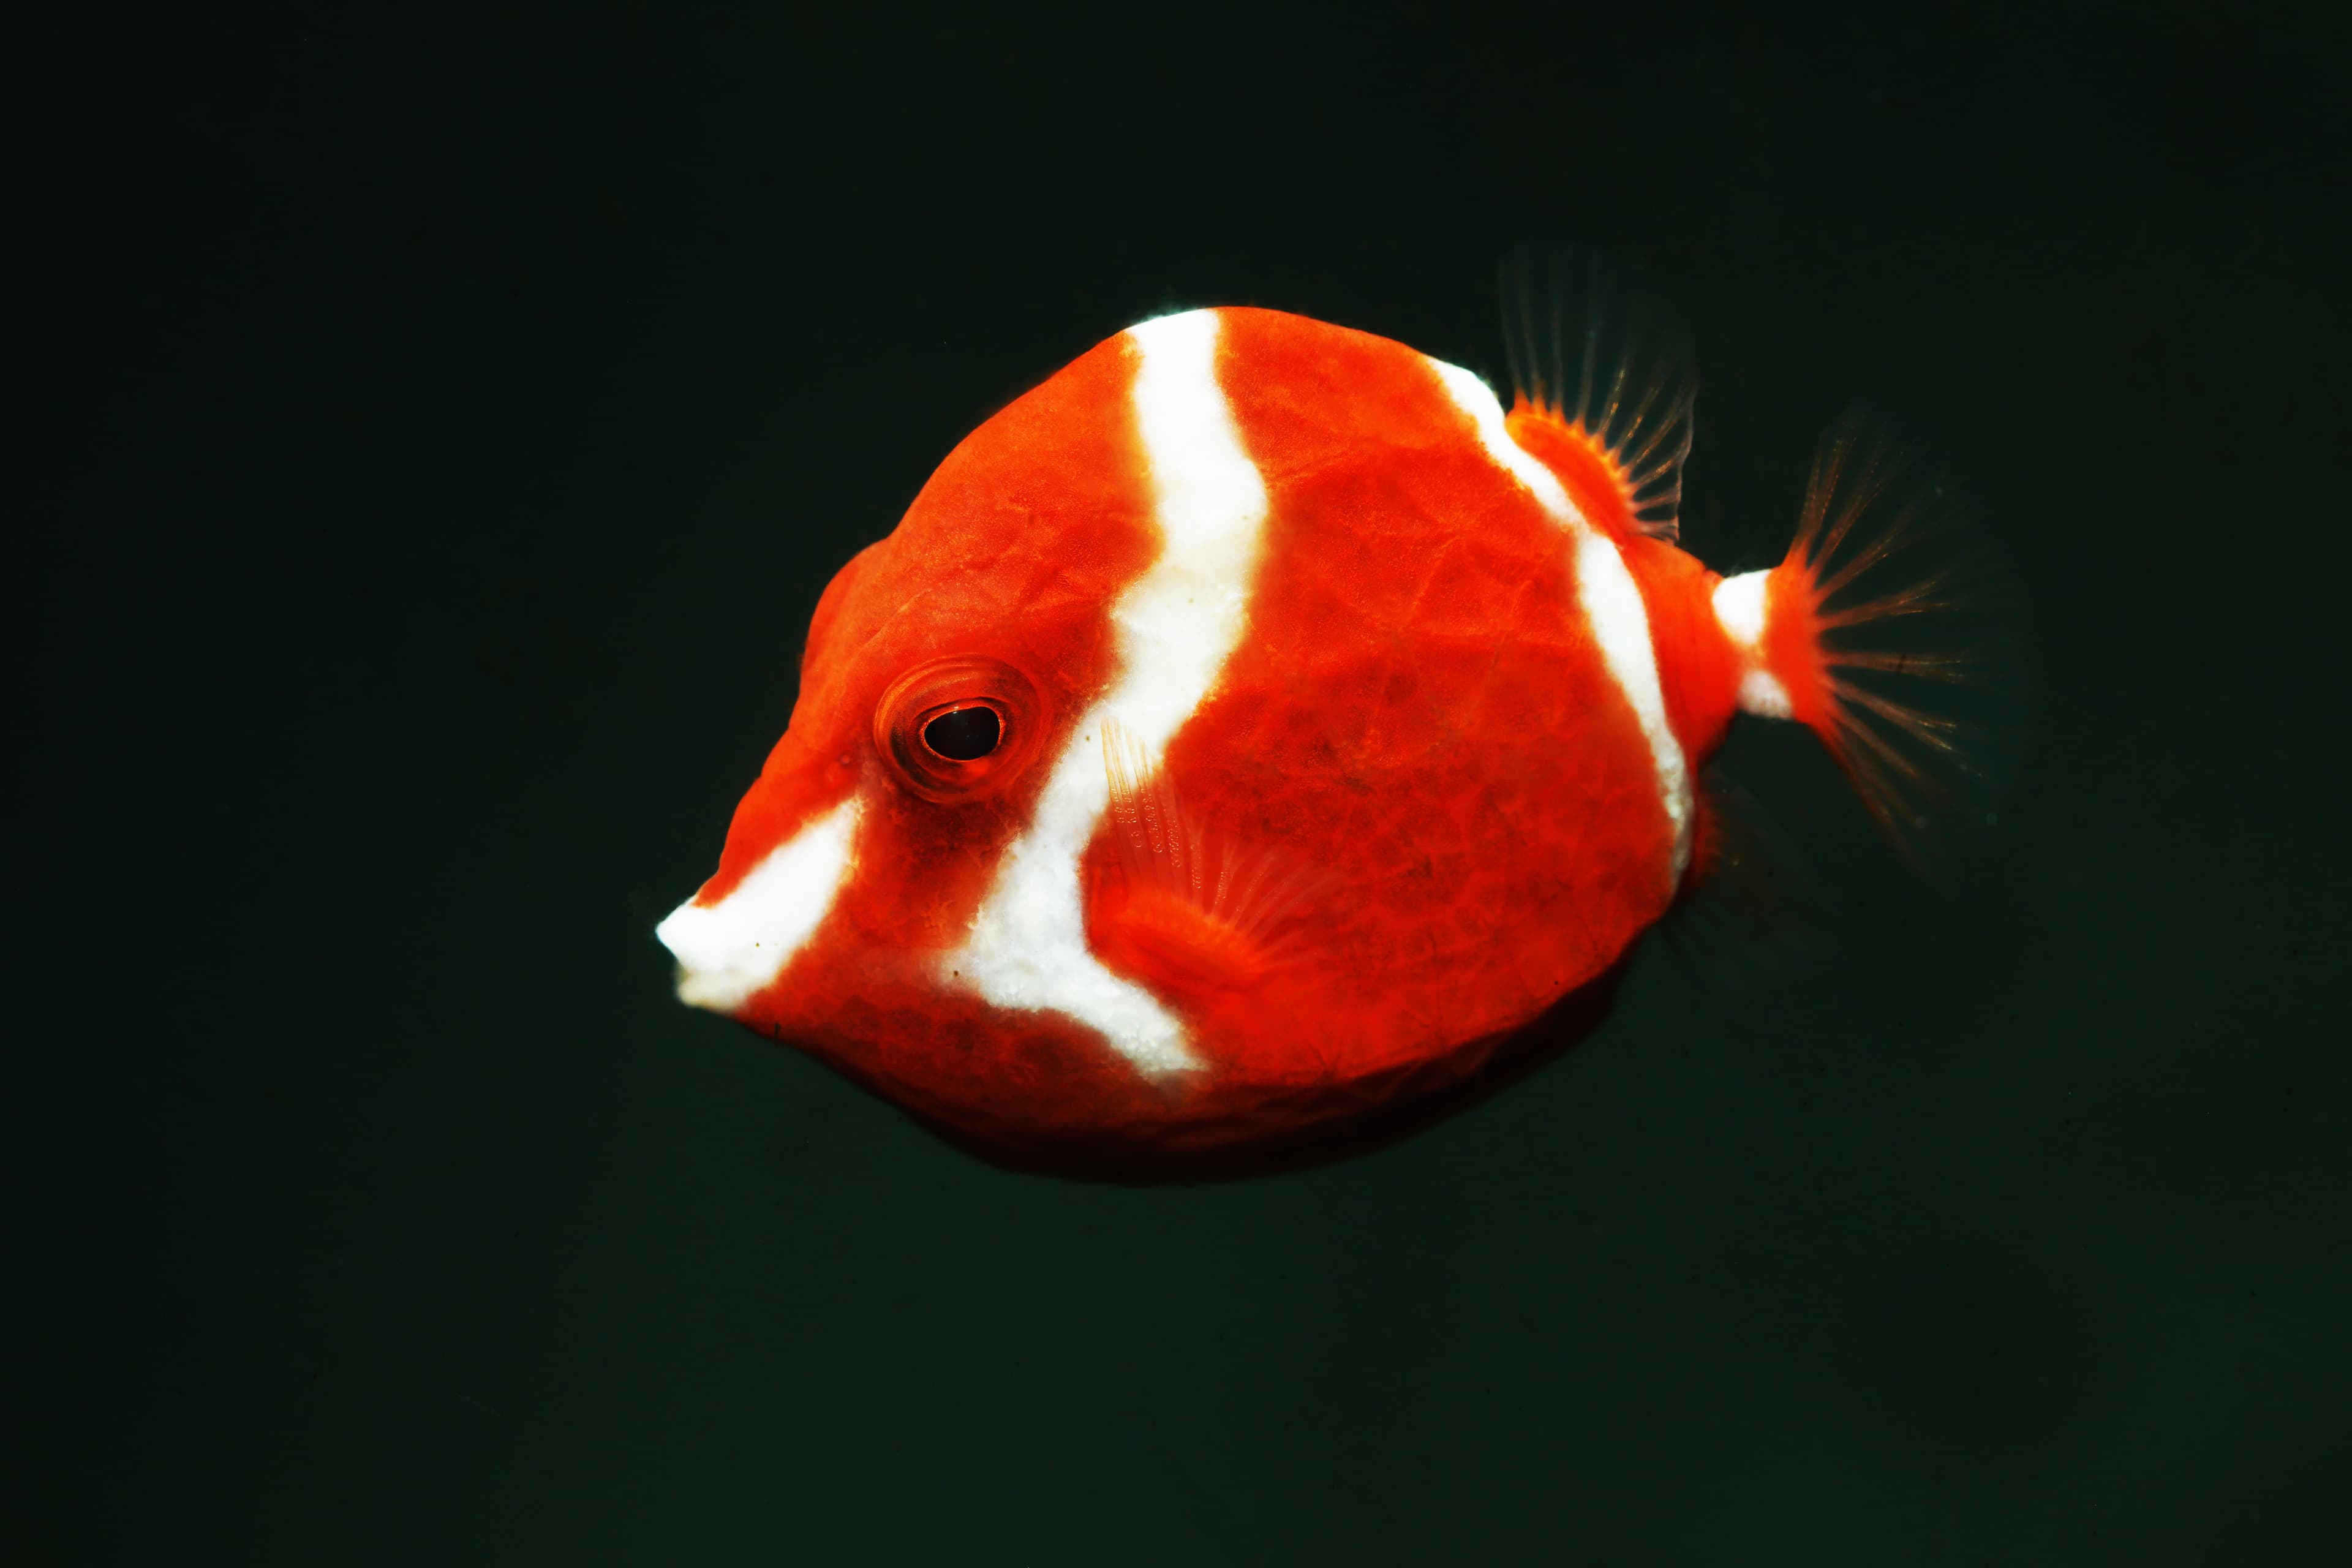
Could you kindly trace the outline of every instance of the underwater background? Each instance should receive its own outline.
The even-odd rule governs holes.
[[[2352,1001],[2345,986],[2346,94],[2324,13],[2255,6],[1852,6],[679,7],[628,4],[91,18],[36,36],[19,230],[29,452],[18,475],[19,915],[2,1559],[11,1563],[2297,1563],[2352,1560]],[[1819,888],[1818,928],[1753,962],[1653,938],[1597,1034],[1509,1092],[1379,1154],[1263,1181],[1131,1190],[1007,1173],[958,1152],[803,1057],[677,1004],[651,925],[712,868],[730,811],[789,715],[801,638],[820,588],[975,424],[1105,335],[1170,307],[1260,303],[1382,333],[1499,377],[1491,265],[1516,240],[1568,235],[1633,258],[1695,327],[1703,377],[1685,539],[1722,570],[1778,558],[1819,428],[1864,393],[1936,429],[1994,502],[2034,624],[2035,721],[1977,875],[1946,894],[1910,879],[1801,733],[1743,733],[1726,757]]]

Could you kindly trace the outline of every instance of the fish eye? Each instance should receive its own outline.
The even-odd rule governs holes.
[[[1023,773],[1034,756],[1045,730],[1045,706],[1035,683],[1013,666],[986,656],[964,655],[929,660],[903,673],[882,696],[874,717],[875,740],[900,784],[921,798],[942,803],[977,799],[997,792]]]
[[[1002,733],[1002,723],[992,708],[978,705],[955,709],[930,720],[922,730],[923,742],[933,752],[951,761],[973,761],[986,756],[996,749]]]

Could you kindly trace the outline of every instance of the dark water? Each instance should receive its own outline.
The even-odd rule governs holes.
[[[2345,916],[2343,53],[2314,19],[2216,5],[1755,16],[1739,8],[1361,7],[1318,21],[1064,10],[1046,20],[617,5],[451,20],[237,16],[57,38],[18,63],[53,85],[17,244],[51,262],[19,315],[66,338],[18,494],[21,759],[47,798],[18,818],[20,950],[5,1558],[14,1563],[2307,1563],[2352,1558],[2352,1215]],[[1100,337],[1167,305],[1254,301],[1370,329],[1492,371],[1491,259],[1533,233],[1571,233],[1640,257],[1696,321],[1705,377],[1689,531],[1718,566],[1765,560],[1787,529],[1814,429],[1860,390],[1938,426],[1999,500],[2041,627],[2042,721],[1977,890],[1939,901],[1907,882],[1798,736],[1755,736],[1735,761],[1831,889],[1832,953],[1725,991],[1654,947],[1598,1037],[1507,1096],[1376,1157],[1258,1183],[1132,1192],[1003,1173],[953,1152],[805,1060],[676,1005],[649,925],[711,867],[729,809],[788,713],[800,636],[820,585],[974,423]]]

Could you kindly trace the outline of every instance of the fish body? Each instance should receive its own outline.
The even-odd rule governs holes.
[[[1595,991],[1707,868],[1711,832],[1698,773],[1738,710],[1803,719],[1851,753],[1821,637],[1817,564],[1800,548],[1778,570],[1722,578],[1677,546],[1671,513],[1689,432],[1691,382],[1675,354],[1613,358],[1614,402],[1594,397],[1591,345],[1555,354],[1532,330],[1518,346],[1541,360],[1509,411],[1477,376],[1375,335],[1269,310],[1217,308],[1150,321],[1103,342],[985,423],[947,457],[892,533],[845,565],[814,611],[791,723],[735,815],[717,872],[661,926],[686,999],[805,1049],[949,1132],[1032,1159],[1064,1151],[1180,1159],[1298,1136],[1456,1081],[1561,999]]]

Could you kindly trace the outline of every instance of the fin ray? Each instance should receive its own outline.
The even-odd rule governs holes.
[[[1141,968],[1161,981],[1222,992],[1252,986],[1298,957],[1305,909],[1320,885],[1314,876],[1259,847],[1236,843],[1207,827],[1180,800],[1163,765],[1150,757],[1139,739],[1115,718],[1105,717],[1100,730],[1115,860],[1089,895],[1089,927],[1109,946],[1115,967]]]
[[[1820,736],[1888,837],[1922,869],[1937,868],[1945,826],[1991,819],[1988,808],[2006,781],[2022,729],[2023,665],[2014,594],[1979,510],[1921,437],[1885,413],[1856,405],[1831,427],[1817,452],[1795,539],[1773,578],[1786,586],[1796,645],[1784,675],[1811,687],[1797,712]]]
[[[1669,542],[1678,538],[1683,470],[1691,445],[1696,378],[1687,336],[1659,305],[1645,298],[1594,251],[1559,242],[1530,242],[1508,253],[1497,268],[1506,345],[1517,408],[1538,412],[1599,447],[1610,458],[1637,530]]]

